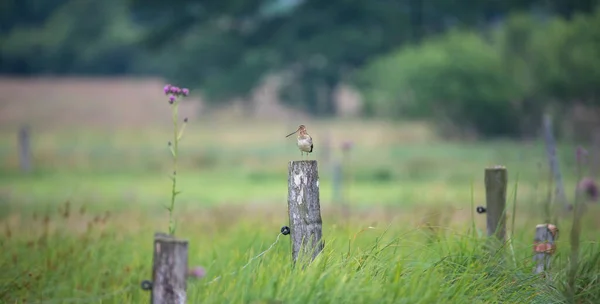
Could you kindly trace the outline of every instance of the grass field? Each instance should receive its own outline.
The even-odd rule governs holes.
[[[441,139],[424,123],[370,121],[243,119],[190,115],[190,121],[181,145],[178,187],[182,192],[176,203],[177,236],[190,241],[189,265],[205,267],[206,276],[188,282],[188,303],[568,303],[572,300],[566,283],[569,261],[571,216],[561,217],[557,223],[561,231],[549,282],[532,274],[532,242],[536,224],[545,222],[540,207],[548,199],[549,183],[544,147],[541,142],[458,142]],[[56,96],[55,100],[66,110],[53,112],[42,109],[43,97],[29,97],[23,104],[3,102],[3,114],[9,107],[12,115],[0,115],[0,226],[4,231],[0,243],[0,303],[146,303],[150,294],[140,288],[140,282],[151,277],[153,233],[168,229],[168,215],[164,207],[169,201],[171,161],[167,143],[171,137],[168,106],[161,99],[159,85],[157,99],[146,105],[137,99],[123,106],[108,97],[104,106],[98,101],[76,102]],[[306,270],[291,269],[289,236],[278,236],[281,226],[287,225],[287,162],[301,158],[293,139],[283,137],[302,122],[315,139],[315,152],[310,158],[319,160],[320,190],[326,248],[322,255]],[[509,233],[514,238],[503,250],[503,261],[483,250],[486,217],[474,213],[474,206],[484,205],[483,168],[498,164],[507,166],[509,173]],[[600,223],[598,219],[600,205],[587,203],[583,220],[576,297],[576,303],[600,303]],[[343,198],[350,206],[350,215],[341,211],[339,202],[333,201],[331,165],[343,157],[339,146],[350,139],[355,146],[344,160]],[[34,172],[19,172],[16,131],[22,122],[31,124]],[[574,197],[576,181],[575,145],[563,143],[558,150],[569,199]],[[78,113],[89,111],[100,113],[120,112],[120,107],[131,107],[105,121],[96,117],[91,125]],[[261,258],[248,261],[273,245]],[[512,212],[516,190],[516,215]]]

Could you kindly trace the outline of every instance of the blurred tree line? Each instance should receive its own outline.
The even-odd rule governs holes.
[[[454,29],[442,35],[429,38],[418,45],[406,46],[392,53],[375,59],[354,78],[366,97],[368,112],[374,115],[389,115],[393,117],[422,117],[433,118],[443,130],[454,132],[453,127],[490,136],[516,136],[524,134],[533,135],[538,131],[544,113],[552,113],[558,123],[568,118],[573,109],[577,107],[595,111],[593,127],[597,128],[600,117],[600,25],[600,6],[591,14],[574,14],[568,19],[557,17],[519,13],[512,14],[502,23],[485,31],[470,29]],[[587,139],[599,129],[590,129],[590,125],[585,125],[576,135],[581,139]]]
[[[267,75],[277,73],[284,81],[280,92],[283,102],[318,115],[329,115],[335,112],[332,93],[340,83],[354,84],[365,96],[366,114],[399,118],[412,117],[432,118],[444,125],[449,122],[460,129],[471,129],[488,136],[514,136],[538,123],[542,111],[552,109],[559,113],[573,103],[598,106],[598,90],[600,83],[600,12],[597,0],[330,0],[326,1],[312,0],[175,0],[169,1],[143,0],[7,0],[0,3],[0,73],[24,75],[52,74],[123,75],[161,75],[174,82],[201,89],[207,100],[217,103],[245,96]]]

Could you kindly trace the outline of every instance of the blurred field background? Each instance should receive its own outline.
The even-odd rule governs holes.
[[[188,284],[188,303],[596,303],[600,300],[599,207],[597,193],[580,198],[585,202],[576,290],[567,284],[572,213],[556,214],[561,233],[550,285],[532,274],[532,245],[535,225],[545,222],[544,204],[558,205],[542,135],[542,115],[551,115],[558,144],[557,154],[569,204],[573,203],[581,177],[597,178],[600,167],[600,8],[597,1],[481,1],[481,5],[438,1],[387,1],[379,3],[352,1],[257,1],[156,2],[120,1],[30,1],[3,3],[0,36],[0,228],[4,230],[0,245],[0,303],[148,303],[149,295],[138,283],[151,277],[153,233],[167,230],[172,160],[167,144],[173,134],[169,104],[162,90],[167,83],[190,88],[192,94],[181,102],[179,116],[189,118],[180,149],[176,211],[179,237],[190,240],[190,267],[201,266],[206,273]],[[316,147],[310,158],[319,161],[320,191],[326,250],[315,266],[297,274],[289,269],[289,240],[283,235],[271,250],[235,275],[226,276],[272,245],[282,225],[287,225],[287,163],[301,158],[294,139],[284,137],[302,124],[306,125]],[[483,170],[496,164],[508,167],[509,234],[514,234],[510,252],[514,263],[507,267],[488,260],[480,247],[485,230],[485,215],[474,214],[474,206],[485,205]],[[33,169],[25,173],[20,166],[18,131],[29,126]],[[343,167],[341,194],[335,195],[333,169],[338,161]],[[576,147],[582,147],[588,152],[578,172]]]

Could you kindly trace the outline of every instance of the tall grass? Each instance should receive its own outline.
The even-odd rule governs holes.
[[[531,243],[533,232],[531,221],[517,218],[510,238],[514,248],[514,263],[502,263],[498,256],[505,254],[502,250],[491,252],[483,245],[484,237],[464,232],[474,223],[444,224],[442,217],[430,217],[429,226],[419,225],[414,212],[389,221],[373,210],[346,218],[339,217],[339,209],[325,209],[324,216],[325,251],[306,269],[291,267],[289,240],[284,236],[267,252],[258,258],[251,260],[274,243],[285,216],[285,207],[264,208],[220,207],[190,211],[178,217],[186,223],[177,234],[190,240],[190,265],[204,265],[208,275],[201,279],[190,279],[188,286],[188,303],[483,303],[570,303],[568,264],[569,248],[560,245],[554,259],[549,281],[533,273]],[[96,303],[137,303],[149,301],[149,294],[140,288],[139,283],[151,275],[151,237],[161,214],[148,214],[136,209],[116,215],[92,214],[86,210],[65,204],[58,210],[45,214],[14,214],[9,221],[3,221],[5,229],[0,245],[6,249],[1,252],[0,301],[10,303],[53,303],[83,302]],[[575,303],[597,303],[600,299],[600,244],[583,240],[576,277]],[[582,235],[590,240],[598,231],[588,231]],[[251,211],[252,217],[244,216]]]

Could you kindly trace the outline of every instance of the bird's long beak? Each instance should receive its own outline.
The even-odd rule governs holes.
[[[298,130],[295,131],[286,136],[287,137],[288,137],[298,132]]]

